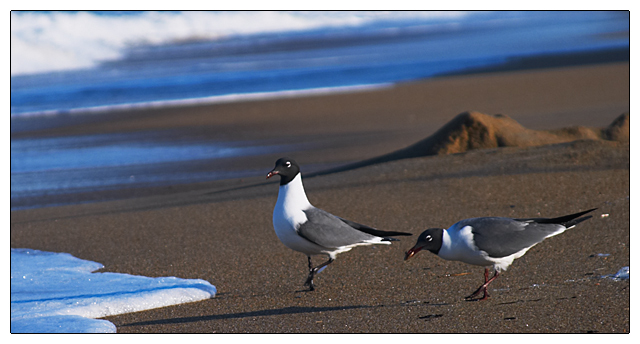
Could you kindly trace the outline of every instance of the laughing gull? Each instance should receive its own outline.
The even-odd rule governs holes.
[[[488,296],[487,286],[512,264],[513,260],[522,256],[532,247],[547,238],[561,233],[592,217],[583,215],[598,208],[555,218],[543,218],[515,219],[500,217],[486,217],[472,218],[459,221],[447,229],[433,228],[425,230],[418,238],[416,243],[405,255],[405,260],[410,258],[422,249],[426,249],[446,260],[454,260],[474,265],[485,266],[484,284],[479,287],[474,293],[465,298],[472,299],[484,291],[482,300],[486,300]],[[489,271],[488,266],[493,266],[495,272],[492,278],[488,279]]]
[[[299,165],[292,159],[284,157],[277,160],[274,169],[267,174],[267,178],[277,175],[281,176],[278,196],[273,215],[273,224],[276,234],[283,244],[289,248],[307,255],[308,261],[309,273],[304,286],[308,286],[312,292],[315,288],[313,281],[314,276],[335,260],[337,254],[348,251],[357,246],[377,244],[390,244],[390,241],[399,241],[389,236],[407,236],[413,234],[400,232],[382,231],[335,216],[310,204],[305,193],[302,182]],[[323,254],[329,257],[328,261],[313,268],[311,256]]]

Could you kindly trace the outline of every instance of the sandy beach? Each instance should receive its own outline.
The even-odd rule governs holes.
[[[317,291],[305,292],[306,257],[285,247],[275,235],[271,221],[278,190],[277,181],[263,179],[280,155],[264,155],[220,160],[239,169],[263,169],[264,175],[248,178],[71,195],[69,199],[105,201],[11,212],[11,247],[70,253],[79,258],[103,263],[105,271],[157,277],[172,276],[207,280],[219,290],[215,299],[106,318],[122,333],[630,333],[630,282],[603,278],[630,264],[630,149],[628,137],[591,137],[528,147],[498,147],[391,160],[340,172],[304,178],[328,166],[339,166],[396,152],[432,136],[461,113],[474,111],[491,116],[501,113],[529,130],[548,131],[573,128],[562,133],[586,132],[580,126],[597,133],[629,110],[629,62],[581,66],[450,76],[364,92],[97,114],[54,117],[40,121],[36,130],[17,131],[11,137],[37,137],[103,133],[158,131],[209,140],[257,140],[292,146],[287,155],[300,162],[307,195],[313,205],[345,218],[381,229],[415,233],[390,245],[356,248],[342,255],[315,279]],[[593,218],[532,248],[490,286],[491,299],[472,303],[463,299],[482,283],[483,268],[443,260],[425,251],[405,263],[403,256],[422,230],[432,227],[448,227],[460,219],[479,216],[554,217],[598,207]]]

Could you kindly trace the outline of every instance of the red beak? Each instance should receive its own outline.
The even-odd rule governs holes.
[[[416,254],[421,250],[422,250],[422,247],[414,247],[410,249],[405,253],[405,259],[404,257],[405,262],[407,260]]]
[[[276,175],[280,172],[276,171],[272,171],[268,173],[266,177],[266,179],[268,179],[275,175]]]

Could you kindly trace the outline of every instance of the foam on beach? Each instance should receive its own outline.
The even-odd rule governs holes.
[[[217,291],[215,287],[206,281],[198,279],[184,279],[173,277],[163,277],[155,278],[117,273],[92,273],[104,267],[100,263],[79,259],[67,253],[58,253],[27,249],[15,249],[11,248],[11,333],[115,333],[117,328],[111,322],[97,318],[198,301],[214,297]]]
[[[284,99],[308,96],[318,96],[332,94],[369,91],[379,89],[392,88],[395,84],[393,83],[382,83],[378,84],[356,85],[347,86],[325,87],[308,89],[276,91],[270,92],[259,92],[239,94],[230,94],[213,96],[182,99],[153,101],[110,105],[79,108],[67,110],[52,110],[18,113],[16,114],[12,113],[11,118],[19,118],[45,116],[51,116],[67,114],[85,114],[147,109],[156,109],[186,106],[207,105],[240,102],[265,100],[272,99]]]
[[[625,266],[620,269],[617,273],[608,275],[602,276],[602,278],[609,278],[615,281],[619,281],[626,280],[630,279],[630,268],[629,266]]]

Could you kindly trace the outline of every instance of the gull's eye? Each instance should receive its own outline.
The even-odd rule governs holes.
[[[425,239],[428,241],[432,241],[432,238],[429,234]]]
[[[286,167],[289,168],[291,167],[291,162],[287,161],[285,164]]]

